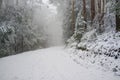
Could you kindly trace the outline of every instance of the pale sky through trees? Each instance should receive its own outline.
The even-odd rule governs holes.
[[[48,7],[51,11],[52,12],[56,14],[57,14],[57,7],[52,4],[49,3],[49,0],[42,0],[43,3],[48,6]]]

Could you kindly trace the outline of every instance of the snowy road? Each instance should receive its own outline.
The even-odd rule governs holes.
[[[0,80],[120,80],[119,78],[114,76],[112,73],[108,72],[104,72],[100,70],[92,69],[88,68],[88,69],[83,67],[80,65],[75,63],[64,50],[60,47],[54,47],[52,48],[44,49],[33,51],[28,52],[14,56],[4,58],[0,59]]]

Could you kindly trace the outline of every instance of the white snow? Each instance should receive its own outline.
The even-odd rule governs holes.
[[[96,68],[87,67],[81,66],[83,65],[78,64],[72,60],[67,52],[62,48],[64,47],[52,47],[54,48],[50,48],[38,50],[34,51],[26,52],[22,54],[17,55],[4,58],[0,59],[0,80],[120,80],[120,77],[118,76],[116,76],[112,73],[108,71],[106,71],[106,72]],[[81,64],[83,64],[85,63],[81,61]]]
[[[88,32],[85,34],[83,36],[80,43],[78,43],[74,41],[73,40],[75,39],[71,39],[70,38],[71,42],[69,41],[70,44],[68,44],[69,46],[67,47],[72,48],[67,51],[71,54],[71,56],[77,63],[81,63],[81,60],[83,60],[85,66],[87,65],[91,65],[91,64],[95,66],[98,66],[98,68],[104,68],[104,70],[111,71],[115,72],[115,75],[120,76],[120,34],[119,32],[117,33],[113,31],[102,33],[104,34],[99,35],[94,31],[96,30],[91,30],[93,31]],[[78,48],[78,49],[75,48],[79,47]]]

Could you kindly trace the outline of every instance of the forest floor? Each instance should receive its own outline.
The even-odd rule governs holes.
[[[69,55],[64,49],[63,47],[51,47],[53,48],[41,49],[39,50],[26,52],[18,55],[6,57],[7,58],[1,58],[0,61],[0,80],[120,80],[120,78],[119,76],[115,76],[112,72],[108,71],[104,71],[93,67],[87,67],[81,66],[81,65],[76,63]],[[80,63],[83,64],[84,64],[84,62]]]

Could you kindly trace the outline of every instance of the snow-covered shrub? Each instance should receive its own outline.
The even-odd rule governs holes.
[[[79,48],[75,49],[77,48],[71,48],[70,53],[70,54],[74,54],[72,56],[77,63],[81,63],[81,58],[84,61],[85,65],[88,65],[88,68],[91,64],[95,64],[94,66],[96,65],[100,67],[102,66],[102,69],[107,70],[109,70],[115,72],[116,75],[119,75],[120,73],[120,63],[119,65],[120,61],[120,32],[117,33],[113,31],[104,33],[105,34],[99,35],[95,34],[98,36],[91,37],[91,35],[92,35],[96,32],[94,31],[95,30],[91,31],[85,34],[87,35],[84,35],[84,38],[82,38],[80,43],[78,45],[76,44]],[[89,33],[89,37],[88,35]]]

